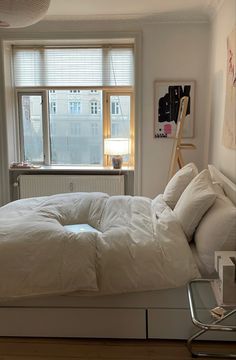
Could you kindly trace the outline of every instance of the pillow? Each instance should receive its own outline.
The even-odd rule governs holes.
[[[196,249],[199,257],[201,261],[204,265],[208,273],[210,274],[214,272],[214,251],[236,251],[236,208],[230,200],[226,196],[222,195],[218,195],[214,204],[208,211],[202,219],[197,229],[196,228],[195,239]]]
[[[166,187],[164,191],[163,198],[164,200],[168,205],[173,210],[182,193],[194,177],[198,174],[198,170],[196,166],[192,163],[189,163],[182,168],[171,178]]]
[[[196,176],[186,188],[180,197],[174,209],[175,214],[180,222],[189,242],[191,241],[193,234],[201,219],[206,212],[213,204],[217,196],[213,188],[210,174],[208,170],[204,170]]]

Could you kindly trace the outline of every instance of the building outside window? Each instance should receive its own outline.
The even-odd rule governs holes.
[[[112,123],[111,132],[112,137],[119,137],[120,133],[119,128],[119,124],[117,123]]]
[[[71,126],[71,135],[73,136],[77,136],[81,135],[81,128],[80,123],[76,122],[72,122],[70,126]]]
[[[90,111],[92,115],[94,115],[98,114],[98,102],[96,101],[91,101],[90,104]]]
[[[72,94],[79,94],[80,92],[80,90],[70,90],[69,92]]]
[[[72,114],[80,114],[81,110],[81,105],[80,101],[70,101],[69,104],[69,112]]]
[[[111,105],[112,109],[112,113],[113,115],[117,115],[120,114],[120,108],[119,101],[115,100],[113,101],[112,101]]]
[[[52,114],[56,114],[57,110],[56,101],[51,101],[50,104],[50,113]]]
[[[91,126],[91,135],[94,137],[99,135],[99,128],[97,123],[92,123]]]

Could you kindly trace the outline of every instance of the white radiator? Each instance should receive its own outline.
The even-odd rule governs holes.
[[[110,195],[124,195],[124,175],[21,175],[18,177],[19,189],[19,199],[49,195],[52,195],[60,193],[79,192],[104,192]]]

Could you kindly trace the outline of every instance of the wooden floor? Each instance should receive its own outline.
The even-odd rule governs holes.
[[[0,360],[60,360],[121,360],[170,360],[174,359],[179,360],[190,360],[192,358],[187,349],[185,341],[141,340],[109,340],[55,339],[28,339],[24,338],[20,339],[5,338],[0,340]],[[195,346],[199,350],[206,349],[209,351],[230,351],[236,353],[236,344],[232,343],[222,343],[204,342]]]

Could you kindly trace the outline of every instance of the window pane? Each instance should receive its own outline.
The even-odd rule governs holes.
[[[121,95],[117,96],[110,96],[110,108],[111,130],[111,137],[115,137],[128,138],[130,137],[130,96],[128,95]]]
[[[35,162],[43,162],[44,158],[43,153],[43,138],[42,115],[42,95],[21,95],[21,111],[23,132],[24,150],[24,160]]]
[[[130,96],[128,95],[120,95],[118,96],[110,96],[110,114],[111,130],[110,128],[111,133],[111,137],[124,138],[130,138]],[[128,162],[130,158],[130,155],[126,155],[122,157],[124,162]]]
[[[95,93],[89,90],[55,90],[55,92],[49,92],[49,109],[50,127],[51,161],[52,164],[74,164],[85,165],[102,164],[103,160],[102,149],[103,151],[103,130],[102,113],[100,110],[102,103],[102,91],[99,90]],[[55,103],[56,112],[55,113],[51,104]]]

